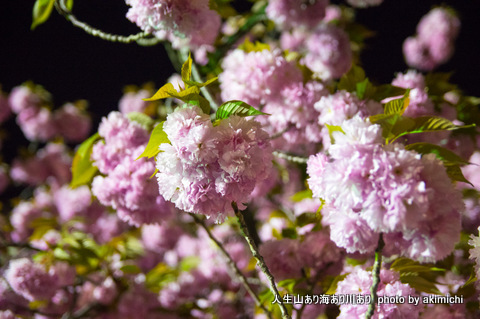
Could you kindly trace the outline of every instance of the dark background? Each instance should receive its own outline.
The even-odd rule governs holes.
[[[55,106],[60,107],[64,102],[85,99],[90,102],[89,110],[94,116],[94,122],[98,123],[101,117],[117,107],[124,85],[131,84],[140,85],[151,80],[158,87],[162,85],[173,69],[162,46],[148,47],[141,47],[136,44],[111,43],[88,35],[82,30],[74,27],[55,11],[47,22],[31,32],[30,28],[33,0],[3,0],[0,9],[0,81],[4,91],[9,91],[15,86],[29,80],[42,85],[53,94]],[[386,0],[381,6],[358,10],[357,21],[372,30],[376,31],[376,36],[368,40],[362,58],[368,76],[373,80],[380,83],[390,82],[396,72],[405,71],[407,67],[404,62],[401,49],[404,38],[414,34],[419,19],[428,12],[433,5],[447,4],[457,10],[461,18],[462,26],[455,53],[449,63],[441,67],[437,71],[455,71],[452,78],[467,94],[480,96],[480,24],[477,17],[480,12],[480,1],[476,0],[437,1],[417,0]],[[141,31],[124,17],[129,7],[121,0],[75,0],[73,12],[80,19],[107,32],[126,35]],[[235,1],[240,9],[245,2]],[[336,4],[342,1],[331,1]]]

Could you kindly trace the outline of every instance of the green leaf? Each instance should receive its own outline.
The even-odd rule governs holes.
[[[48,265],[49,265],[53,264],[54,260],[54,258],[53,251],[49,250],[47,251],[40,251],[33,255],[32,258],[34,262],[43,264]]]
[[[137,158],[137,160],[143,157],[151,158],[155,156],[160,152],[159,148],[161,144],[166,143],[170,143],[170,142],[167,135],[163,130],[163,126],[164,122],[163,120],[162,122],[155,126],[155,127],[152,132],[148,143],[145,149],[141,155]]]
[[[35,300],[30,302],[29,301],[28,306],[29,310],[35,310],[43,308],[47,306],[49,302],[48,300]]]
[[[224,19],[226,19],[230,17],[238,15],[237,11],[228,3],[231,1],[215,0],[209,0],[209,8],[214,11],[215,11]]]
[[[428,94],[436,96],[442,96],[446,93],[454,90],[458,87],[456,85],[449,83],[450,78],[453,73],[430,73],[425,76],[425,83],[428,88]]]
[[[68,247],[79,248],[82,246],[80,241],[71,236],[68,236],[71,234],[66,233],[62,239],[61,242],[62,245],[67,245]]]
[[[58,247],[53,250],[54,257],[60,260],[68,261],[71,259],[70,254],[63,249],[59,247]]]
[[[303,281],[303,277],[302,279],[286,279],[279,282],[278,281],[278,286],[284,288],[290,293],[292,293],[294,288],[298,283],[299,281]]]
[[[400,275],[400,280],[402,283],[410,285],[413,288],[420,292],[423,292],[431,294],[441,294],[441,293],[435,285],[435,283],[424,278],[416,275]]]
[[[224,103],[219,107],[216,113],[216,119],[223,119],[227,118],[232,115],[235,115],[244,117],[248,116],[265,115],[269,115],[258,110],[254,108],[248,104],[244,102],[236,100],[232,100]]]
[[[348,265],[355,266],[363,265],[365,264],[367,260],[365,259],[358,259],[346,257],[346,262]]]
[[[313,195],[312,196],[312,192],[310,189],[306,189],[296,193],[290,197],[290,200],[294,202],[300,202],[304,200],[305,199],[311,199]]]
[[[409,150],[413,150],[421,154],[427,154],[431,153],[436,155],[436,157],[443,161],[447,174],[452,181],[457,181],[467,183],[474,187],[474,185],[467,180],[464,176],[460,167],[462,165],[466,165],[470,163],[458,155],[451,151],[438,145],[426,143],[421,143],[417,143],[406,145],[405,149]]]
[[[365,74],[364,70],[360,67],[355,65],[353,65],[347,73],[342,76],[337,86],[338,91],[339,90],[345,90],[349,92],[356,92],[357,90],[357,83],[361,82],[365,80]]]
[[[187,81],[189,81],[191,77],[192,71],[192,61],[190,53],[187,59],[183,64],[181,70],[181,77],[185,84],[187,84]]]
[[[476,270],[472,269],[469,279],[460,287],[456,293],[458,295],[462,295],[466,298],[468,298],[476,293],[475,284],[477,280],[476,276],[475,271]]]
[[[413,150],[421,154],[430,154],[430,153],[434,154],[447,165],[451,164],[464,165],[468,164],[468,162],[458,155],[451,151],[447,149],[437,145],[423,142],[418,142],[420,143],[416,143],[410,144],[405,146],[405,149],[409,150]]]
[[[366,79],[360,82],[356,83],[356,94],[358,98],[362,100],[369,97],[373,96],[373,95],[376,90],[367,77]]]
[[[402,115],[409,104],[409,94],[410,90],[408,89],[407,89],[403,97],[399,99],[397,99],[390,101],[385,104],[384,113],[384,114],[388,115],[399,114],[397,115]]]
[[[397,114],[389,114],[391,115],[383,114],[378,114],[376,115],[370,116],[369,119],[372,124],[379,124],[382,128],[382,136],[386,139],[388,140],[394,138],[395,136],[396,135],[392,134],[392,130],[397,122],[400,118],[401,116]]]
[[[480,105],[480,98],[469,96],[462,96],[457,106],[457,116],[459,120],[465,123],[475,123],[476,125],[480,125],[480,113],[478,105]]]
[[[265,302],[269,302],[267,303],[270,304],[273,302],[274,298],[274,296],[270,289],[266,288],[268,289],[266,289],[259,293],[259,298],[261,303],[264,304]]]
[[[200,92],[199,88],[197,86],[193,86],[185,90],[178,92],[174,90],[172,91],[168,91],[169,97],[174,97],[179,99],[185,102],[185,99],[188,99],[188,95],[189,96],[192,94],[199,94]]]
[[[166,98],[171,97],[171,93],[173,92],[173,93],[177,92],[174,87],[172,83],[167,83],[163,86],[150,98],[142,99],[145,101],[153,101]]]
[[[392,141],[396,139],[401,136],[411,133],[415,130],[415,118],[413,118],[402,116],[400,116],[397,114],[392,115],[397,119],[393,122],[393,126],[391,127],[388,142]]]
[[[31,27],[32,30],[36,28],[37,26],[46,22],[51,14],[55,1],[56,0],[36,0],[36,1],[33,8],[33,21]]]
[[[40,226],[35,228],[32,234],[29,238],[28,240],[31,241],[37,240],[41,240],[47,232],[53,228],[49,226]]]
[[[153,124],[154,124],[154,120],[149,116],[143,113],[137,112],[131,112],[126,115],[129,120],[135,122],[139,124],[144,128],[148,130],[150,130]]]
[[[399,96],[403,96],[405,94],[406,90],[405,88],[397,87],[390,84],[383,84],[385,85],[376,86],[375,91],[371,97],[373,99],[377,101],[381,101],[385,99],[386,98]]]
[[[416,133],[427,132],[439,131],[448,130],[455,130],[455,129],[471,127],[471,125],[467,126],[457,126],[447,119],[439,117],[431,116],[420,116],[422,117],[412,118],[414,122],[414,126],[406,132],[404,134]]]
[[[217,77],[213,77],[215,78],[212,78],[203,83],[198,82],[194,81],[183,80],[184,82],[185,83],[191,86],[193,86],[202,87],[207,86],[214,82],[219,78]]]
[[[200,108],[204,114],[210,114],[210,103],[204,97],[197,93],[192,93],[188,95],[183,97],[182,96],[182,101],[186,102],[189,105],[195,105],[199,107],[201,107]]]
[[[300,215],[296,218],[296,224],[298,227],[302,227],[309,224],[313,224],[318,222],[320,220],[318,220],[316,212],[307,212]]]
[[[472,183],[467,180],[463,174],[463,173],[459,165],[453,165],[445,165],[447,174],[453,182],[454,181],[455,181],[467,183],[471,185],[473,187],[475,187]]]
[[[238,47],[248,53],[251,52],[257,52],[265,50],[270,50],[270,45],[265,43],[260,43],[262,42],[257,41],[254,43],[252,43],[248,37],[243,41],[245,42]]]
[[[339,275],[332,278],[326,278],[330,280],[329,281],[322,284],[322,286],[327,287],[329,288],[327,290],[326,288],[325,294],[329,294],[330,295],[335,294],[337,287],[337,286],[339,282],[344,280],[345,278],[349,273],[347,273],[345,274]]]
[[[282,237],[285,238],[295,239],[298,238],[297,232],[296,232],[295,228],[285,228],[283,229],[282,230]]]
[[[425,116],[413,118],[405,117],[401,116],[395,123],[391,130],[393,137],[390,138],[393,140],[407,134],[413,134],[418,133],[439,131],[452,130],[463,128],[468,128],[476,125],[457,126],[447,119],[439,117],[431,116]]]
[[[341,126],[325,124],[329,132],[329,136],[331,141],[331,144],[335,144],[335,140],[333,136],[333,133],[336,132],[340,132],[344,134],[345,134]]]
[[[160,291],[163,286],[171,282],[175,281],[178,276],[178,272],[167,265],[163,263],[159,263],[150,271],[146,274],[145,283],[146,287],[151,291],[156,292]]]
[[[181,271],[189,272],[190,270],[194,269],[200,264],[201,260],[201,258],[197,256],[187,256],[181,260],[179,267]]]
[[[407,273],[411,274],[412,273],[428,272],[437,271],[444,272],[447,270],[433,266],[425,265],[423,265],[418,262],[411,260],[407,258],[399,258],[394,261],[390,268],[400,273],[400,274]]]
[[[66,2],[66,6],[69,11],[72,11],[74,2],[74,0],[67,0]]]
[[[33,228],[40,227],[45,227],[56,228],[58,224],[57,223],[55,218],[52,218],[41,217],[34,219],[28,226]]]
[[[93,166],[90,157],[94,143],[101,138],[97,132],[89,138],[80,145],[73,159],[71,171],[72,171],[72,179],[70,183],[70,187],[74,188],[89,183],[97,171],[97,167]]]
[[[125,265],[121,267],[120,266],[119,270],[126,274],[138,274],[142,272],[140,268],[136,265]]]
[[[321,204],[317,210],[316,215],[317,219],[319,222],[320,224],[322,217],[322,216],[321,212],[326,203],[324,199],[320,198]]]

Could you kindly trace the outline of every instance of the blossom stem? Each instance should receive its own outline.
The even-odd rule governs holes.
[[[218,105],[213,97],[205,86],[201,87],[200,88],[201,93],[202,92],[204,96],[210,104],[212,110],[215,111],[218,109]],[[201,76],[195,63],[193,61],[191,69],[193,78],[196,82],[203,83],[203,80]],[[180,55],[182,60],[185,61],[188,59],[188,51],[186,50],[180,50]]]
[[[379,238],[378,245],[375,251],[375,260],[372,272],[373,274],[373,280],[372,285],[370,289],[371,297],[371,302],[368,307],[366,315],[366,319],[371,319],[374,314],[375,307],[378,299],[377,292],[378,286],[380,282],[380,272],[382,261],[382,250],[384,245],[383,237],[381,233]]]
[[[153,42],[149,41],[148,43],[144,41],[150,34],[146,32],[141,32],[133,35],[125,36],[117,35],[104,32],[89,25],[88,24],[77,19],[67,7],[64,0],[55,0],[55,6],[58,12],[68,20],[75,26],[82,29],[87,33],[93,36],[101,38],[101,39],[113,42],[126,43],[138,42],[142,45],[153,45]],[[159,43],[159,40],[155,43],[154,44]]]
[[[272,315],[270,311],[264,307],[259,298],[253,290],[248,282],[247,278],[245,276],[238,267],[237,265],[230,255],[226,250],[223,245],[212,233],[208,227],[205,223],[203,219],[200,218],[194,214],[190,214],[198,225],[200,225],[207,233],[209,237],[217,246],[226,259],[228,264],[231,268],[244,287],[250,295],[254,300],[257,306],[261,308],[267,315],[271,319]]]
[[[266,276],[269,282],[271,291],[275,297],[275,299],[279,301],[278,303],[282,314],[282,319],[291,319],[291,317],[288,313],[288,311],[283,303],[280,295],[276,286],[274,278],[266,264],[255,243],[252,237],[249,232],[242,212],[240,212],[236,203],[232,201],[232,207],[239,222],[240,227],[243,234],[255,259],[257,260],[257,264]]]
[[[308,159],[304,157],[296,156],[292,155],[282,152],[278,151],[274,151],[273,154],[276,157],[281,158],[294,163],[304,164],[307,163]]]

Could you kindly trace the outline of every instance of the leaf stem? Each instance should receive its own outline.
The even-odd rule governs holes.
[[[291,319],[291,317],[288,313],[288,311],[283,303],[280,295],[276,286],[274,278],[266,264],[255,243],[249,232],[242,212],[240,212],[236,203],[232,201],[232,207],[239,222],[240,227],[243,234],[255,259],[257,260],[257,264],[266,276],[269,282],[271,291],[275,297],[279,301],[279,305],[282,315],[282,319]]]
[[[137,42],[141,45],[152,45],[160,42],[159,38],[152,42],[151,40],[156,38],[146,38],[151,35],[146,32],[141,32],[133,35],[125,36],[112,34],[104,32],[89,25],[88,24],[77,19],[67,7],[64,0],[55,0],[55,6],[58,12],[68,20],[75,26],[82,29],[87,33],[91,35],[111,42],[128,43]],[[148,39],[148,42],[144,41]]]
[[[259,298],[253,290],[248,282],[247,278],[245,276],[238,267],[233,259],[230,255],[226,250],[223,245],[212,233],[208,227],[205,223],[203,219],[199,218],[196,214],[190,214],[198,225],[200,225],[207,233],[209,237],[217,246],[226,259],[228,264],[231,268],[244,287],[250,295],[254,300],[257,306],[261,308],[266,314],[270,319],[272,318],[271,312],[263,306]]]
[[[372,272],[373,276],[373,280],[372,285],[370,289],[371,297],[371,302],[367,309],[366,315],[365,319],[371,319],[374,314],[375,306],[377,302],[378,298],[377,293],[378,286],[380,282],[380,273],[382,261],[382,250],[384,246],[383,236],[384,235],[380,234],[378,245],[375,251],[375,261]]]

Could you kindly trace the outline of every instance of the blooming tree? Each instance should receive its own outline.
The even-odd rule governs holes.
[[[84,101],[55,106],[50,93],[30,81],[0,95],[0,122],[15,121],[30,146],[0,166],[0,192],[16,194],[2,207],[1,224],[0,318],[388,318],[479,317],[479,289],[475,282],[480,271],[479,156],[479,98],[464,95],[447,74],[433,71],[452,56],[461,21],[453,8],[436,6],[419,21],[415,35],[404,40],[403,52],[410,70],[400,71],[387,83],[378,83],[362,70],[360,56],[366,38],[373,34],[354,20],[355,9],[381,6],[382,0],[346,1],[339,5],[323,0],[298,1],[288,0],[255,1],[249,9],[241,13],[230,0],[126,0],[127,18],[142,30],[129,37],[106,33],[83,22],[73,14],[74,0],[35,0],[32,29],[46,22],[54,9],[74,25],[103,40],[147,46],[165,44],[178,71],[161,88],[130,88],[91,135],[92,123]]]

